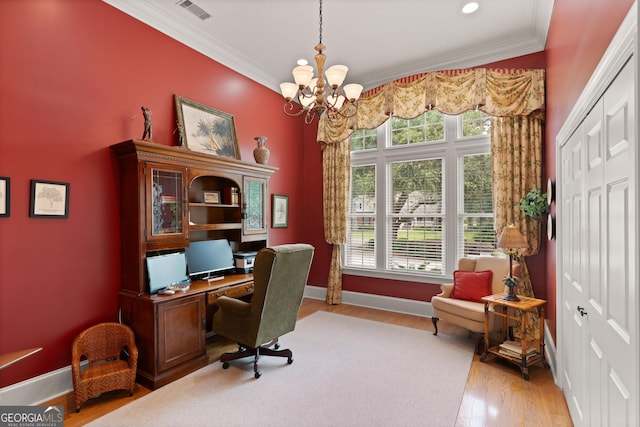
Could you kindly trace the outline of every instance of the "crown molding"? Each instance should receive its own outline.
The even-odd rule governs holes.
[[[540,0],[535,3],[535,8],[531,17],[533,31],[517,40],[506,43],[499,41],[489,45],[485,43],[450,52],[443,56],[427,58],[389,70],[359,75],[355,72],[350,73],[351,80],[357,81],[364,86],[365,91],[396,79],[424,72],[447,69],[462,69],[543,51],[552,14],[554,0]],[[155,5],[152,0],[104,0],[102,1],[161,32],[202,54],[278,93],[280,81],[257,64],[251,59],[212,36],[204,35],[194,27],[192,19],[180,13],[170,14]]]

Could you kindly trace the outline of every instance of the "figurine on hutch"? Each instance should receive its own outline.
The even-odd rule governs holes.
[[[152,139],[152,125],[151,116],[152,114],[150,109],[142,105],[141,109],[143,113],[144,121],[144,131],[142,136],[142,140],[151,141]]]

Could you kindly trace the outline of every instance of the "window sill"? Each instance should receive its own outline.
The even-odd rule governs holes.
[[[349,268],[343,267],[342,271],[343,275],[348,275],[379,278],[392,280],[414,282],[429,284],[435,284],[437,285],[447,283],[452,283],[453,279],[442,276],[431,275],[394,272],[381,271],[377,270],[358,269],[350,267]]]

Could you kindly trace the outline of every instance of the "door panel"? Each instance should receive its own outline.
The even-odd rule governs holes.
[[[564,358],[564,391],[574,422],[582,424],[588,415],[584,413],[590,407],[585,399],[589,396],[586,389],[585,377],[583,373],[587,369],[584,350],[587,338],[584,325],[586,319],[577,312],[577,307],[585,307],[584,302],[583,271],[586,252],[583,242],[583,189],[584,177],[583,170],[584,140],[583,128],[579,128],[561,150],[563,160],[562,207],[565,217],[563,232],[562,294],[563,298],[563,337],[565,337]]]
[[[562,280],[563,388],[575,426],[600,426],[637,425],[638,421],[638,320],[638,298],[635,287],[637,232],[638,215],[634,208],[637,204],[636,159],[634,72],[632,63],[627,63],[575,132],[560,149],[561,203],[563,238],[560,269]]]
[[[608,89],[604,95],[605,144],[606,150],[603,171],[603,187],[605,191],[605,203],[606,245],[604,249],[604,258],[606,301],[604,313],[598,320],[602,329],[603,346],[606,350],[605,357],[609,366],[608,379],[605,385],[603,399],[609,404],[605,411],[610,425],[637,425],[637,391],[634,384],[638,377],[637,355],[638,333],[637,297],[635,297],[635,281],[631,280],[637,261],[632,255],[632,247],[637,244],[637,230],[633,226],[638,222],[633,199],[637,192],[637,184],[631,179],[634,168],[635,146],[635,123],[637,119],[635,115],[634,68],[632,63],[628,62]]]
[[[590,421],[591,425],[598,426],[602,425],[603,417],[602,411],[601,392],[603,382],[606,378],[607,365],[604,360],[604,353],[602,349],[593,338],[588,347],[589,352],[588,361],[588,372],[593,373],[588,379],[588,415],[586,418]]]

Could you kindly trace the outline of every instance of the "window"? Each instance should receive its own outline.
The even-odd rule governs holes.
[[[481,111],[470,111],[457,116],[448,116],[436,111],[430,111],[413,119],[406,120],[393,117],[375,130],[356,130],[351,139],[351,181],[349,217],[343,264],[346,273],[424,281],[451,276],[459,257],[491,253],[495,248],[489,129],[489,117]]]
[[[375,165],[363,165],[351,168],[351,202],[349,220],[349,240],[354,244],[346,245],[347,255],[347,259],[351,260],[351,264],[369,268],[375,268],[375,254],[376,250],[375,243],[376,195],[375,182],[376,184],[376,169]]]

